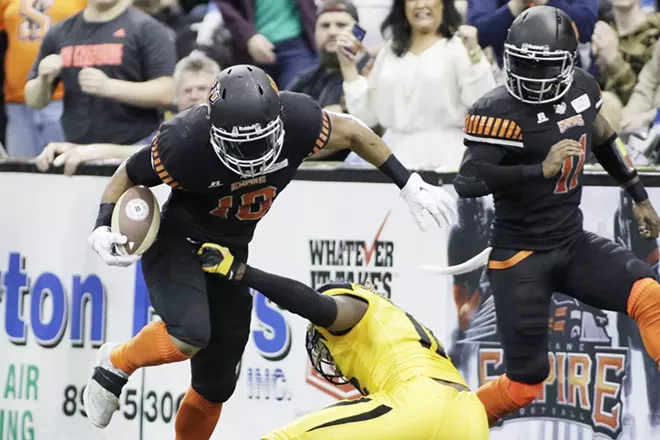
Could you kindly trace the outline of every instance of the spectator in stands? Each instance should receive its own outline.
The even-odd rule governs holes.
[[[197,23],[191,25],[184,33],[180,34],[177,40],[177,51],[180,57],[186,56],[194,50],[201,50],[208,56],[222,66],[230,66],[236,64],[234,60],[234,50],[233,46],[234,40],[230,31],[225,23],[217,3],[213,1],[205,5],[205,9]],[[188,15],[194,18],[200,9],[199,6]]]
[[[34,110],[25,105],[24,88],[29,71],[38,54],[41,43],[51,26],[81,11],[85,6],[87,0],[56,0],[48,2],[35,2],[33,6],[26,8],[23,0],[0,0],[0,30],[6,33],[8,40],[8,47],[4,57],[5,75],[4,87],[5,105],[8,120],[6,130],[6,146],[10,155],[21,157],[36,157],[48,143],[63,140],[63,136],[60,121],[63,105],[64,88],[60,85],[54,90],[51,103],[42,109]]]
[[[401,161],[408,165],[428,165],[458,168],[464,152],[462,127],[467,109],[483,94],[495,87],[492,69],[478,44],[476,28],[460,25],[460,17],[451,0],[431,0],[417,1],[395,0],[382,26],[382,32],[392,37],[379,52],[368,79],[359,74],[356,57],[349,56],[346,50],[338,51],[347,110],[370,126],[380,125],[389,130],[384,137]],[[338,45],[349,47],[358,43],[348,29],[338,37]]]
[[[148,14],[162,23],[168,28],[172,39],[176,39],[176,34],[179,29],[185,25],[182,20],[184,19],[184,11],[179,5],[177,0],[133,0],[133,6]]]
[[[274,78],[280,88],[285,89],[298,74],[312,67],[317,61],[314,46],[314,29],[316,18],[316,0],[217,0],[224,20],[235,41],[235,56],[238,63],[255,64],[262,68]]]
[[[165,26],[145,13],[131,6],[132,0],[89,0],[84,11],[55,25],[46,35],[25,87],[26,102],[31,108],[40,109],[50,102],[53,88],[60,80],[66,89],[62,121],[65,141],[79,144],[108,143],[127,145],[147,142],[161,123],[158,108],[171,104],[173,98],[174,84],[171,76],[176,62],[174,45]]]
[[[645,14],[642,10],[640,0],[619,0],[612,2],[612,10],[614,19],[613,26],[601,21],[597,22],[592,39],[592,48],[600,74],[599,81],[604,92],[603,112],[608,120],[615,129],[620,129],[621,111],[621,106],[627,104],[637,81],[637,76],[653,54],[654,46],[660,35],[660,14]]]
[[[474,26],[478,29],[479,43],[482,47],[492,47],[500,65],[502,65],[503,47],[508,30],[515,18],[527,8],[536,5],[546,5],[556,7],[567,13],[576,24],[579,32],[580,42],[587,43],[591,40],[598,14],[599,6],[599,0],[468,0],[467,17],[467,24]]]
[[[638,75],[637,82],[629,99],[622,112],[621,125],[621,129],[625,131],[634,131],[638,130],[647,131],[656,117],[657,110],[660,105],[660,40],[654,46],[652,57],[646,64]]]
[[[316,49],[319,55],[319,63],[310,70],[298,76],[288,88],[291,91],[307,94],[316,100],[320,106],[327,110],[341,113],[347,112],[343,98],[343,78],[339,67],[337,37],[342,31],[349,30],[359,21],[357,8],[351,0],[325,0],[318,12],[315,30]],[[328,151],[322,150],[311,157],[311,159],[331,161],[344,161],[350,152],[349,150],[337,151]],[[358,62],[358,69],[361,73],[372,59],[370,55],[364,51]]]
[[[46,171],[52,166],[64,166],[64,173],[68,175],[74,174],[79,164],[91,161],[107,159],[124,159],[129,157],[151,142],[146,142],[132,146],[102,143],[83,145],[66,142],[50,143],[36,161],[37,168],[41,171]],[[180,111],[205,103],[208,97],[210,86],[221,70],[217,63],[200,52],[194,52],[178,62],[174,71],[175,93],[175,104]]]

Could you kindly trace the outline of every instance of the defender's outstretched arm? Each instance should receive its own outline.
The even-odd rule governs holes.
[[[333,332],[344,331],[350,329],[358,323],[366,311],[368,305],[360,300],[346,296],[327,296],[298,281],[266,272],[250,266],[242,262],[235,261],[233,256],[227,248],[211,243],[204,243],[198,252],[203,270],[244,284],[258,291],[272,301],[284,308],[310,321],[315,325],[325,328]]]

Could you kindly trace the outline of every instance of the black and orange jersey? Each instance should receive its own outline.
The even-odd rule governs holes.
[[[207,105],[200,105],[187,110],[162,124],[150,147],[143,149],[127,162],[127,172],[133,183],[153,186],[159,183],[165,183],[173,189],[163,209],[163,221],[161,227],[179,232],[196,241],[211,241],[233,248],[246,246],[251,240],[257,223],[269,210],[273,202],[289,183],[303,160],[326,145],[330,136],[331,126],[328,114],[320,108],[316,102],[305,95],[283,91],[280,95],[283,107],[284,143],[278,159],[264,175],[252,178],[243,178],[223,165],[210,143],[210,124],[207,120]]]
[[[560,245],[571,239],[577,231],[582,230],[582,214],[579,208],[582,193],[581,176],[586,155],[591,148],[592,126],[602,103],[601,93],[597,83],[593,77],[581,69],[576,69],[572,86],[564,97],[553,103],[537,105],[522,103],[509,94],[505,86],[500,86],[481,97],[472,107],[465,118],[465,144],[468,148],[476,144],[489,145],[504,148],[506,152],[500,165],[530,165],[542,163],[552,146],[563,139],[573,139],[579,142],[585,151],[585,155],[567,159],[560,173],[553,179],[541,179],[519,187],[510,188],[493,194],[495,210],[491,239],[491,246],[514,249],[546,250]]]
[[[328,296],[347,295],[362,299],[368,303],[367,310],[359,322],[348,332],[337,336],[323,328],[317,327],[323,337],[323,342],[328,348],[334,360],[344,376],[364,395],[376,393],[417,376],[423,376],[468,386],[447,355],[442,344],[431,331],[416,320],[413,316],[396,306],[387,299],[356,284],[337,285],[333,284],[319,291]]]

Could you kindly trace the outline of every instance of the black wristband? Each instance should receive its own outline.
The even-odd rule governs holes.
[[[110,227],[112,220],[112,216],[115,205],[115,203],[103,203],[99,207],[99,211],[97,217],[94,229],[102,226],[106,226]]]
[[[522,172],[525,179],[535,179],[544,178],[543,171],[543,164],[536,164],[534,165],[523,165]]]
[[[405,186],[412,173],[398,160],[394,154],[391,154],[388,158],[378,169],[388,177],[401,189]]]
[[[640,180],[636,180],[638,181],[629,186],[625,188],[635,202],[635,203],[639,203],[644,201],[648,199],[648,194],[644,186]]]

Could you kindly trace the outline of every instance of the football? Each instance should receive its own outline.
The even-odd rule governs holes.
[[[125,255],[142,255],[155,241],[160,225],[160,210],[158,202],[151,190],[144,186],[134,186],[126,191],[117,201],[112,217],[111,228],[112,232],[118,233],[127,237],[128,241],[123,245],[117,245],[118,252]]]

